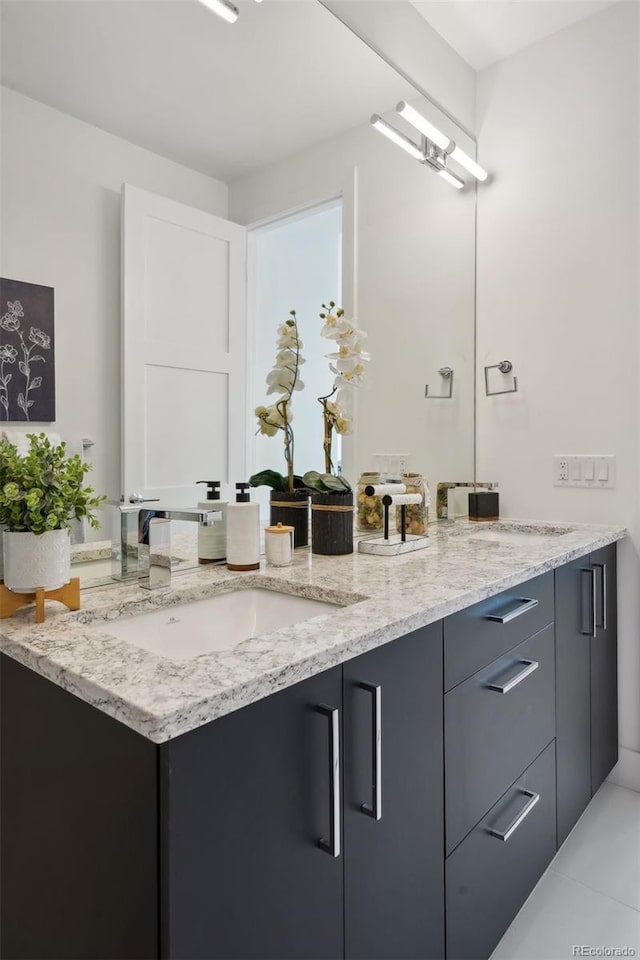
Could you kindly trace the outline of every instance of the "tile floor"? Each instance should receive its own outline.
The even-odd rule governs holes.
[[[640,793],[606,782],[600,789],[576,826],[493,953],[492,960],[565,960],[577,956],[612,957],[619,956],[640,958]],[[592,948],[599,952],[588,952]]]

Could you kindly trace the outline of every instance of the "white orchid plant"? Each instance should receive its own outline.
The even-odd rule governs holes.
[[[324,338],[335,341],[337,350],[326,355],[330,361],[330,370],[335,376],[332,392],[318,399],[323,408],[324,434],[323,444],[326,474],[331,474],[333,469],[331,454],[333,432],[343,435],[351,434],[352,427],[352,419],[347,413],[344,390],[348,388],[361,386],[364,381],[366,363],[371,357],[362,347],[367,334],[359,329],[355,320],[347,320],[343,308],[337,308],[333,300],[327,305],[323,303],[320,318],[325,322],[320,333]]]
[[[275,436],[282,430],[284,443],[284,455],[287,467],[287,480],[274,471],[265,471],[250,478],[251,484],[255,486],[266,483],[277,489],[285,489],[292,493],[296,486],[301,486],[302,480],[294,476],[294,436],[291,424],[293,418],[292,405],[292,394],[305,388],[298,370],[305,361],[301,354],[303,344],[299,337],[298,324],[295,310],[291,310],[288,319],[278,327],[277,352],[274,366],[267,376],[267,394],[278,394],[279,398],[272,405],[256,407],[255,412],[258,422],[258,432],[268,436]]]

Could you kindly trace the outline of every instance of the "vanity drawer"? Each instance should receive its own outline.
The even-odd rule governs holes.
[[[555,741],[553,741],[525,772],[505,793],[484,818],[446,861],[446,927],[448,960],[482,960],[489,956],[556,852],[555,795]]]
[[[445,695],[445,746],[446,852],[450,853],[502,794],[555,736],[555,677],[554,628],[552,624],[461,684]]]
[[[553,573],[549,572],[450,616],[444,622],[444,690],[448,690],[472,675],[522,641],[532,636],[554,620],[554,586]]]

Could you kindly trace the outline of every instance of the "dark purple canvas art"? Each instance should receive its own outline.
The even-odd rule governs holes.
[[[55,420],[54,288],[25,282],[0,278],[0,421],[31,422],[51,422]]]

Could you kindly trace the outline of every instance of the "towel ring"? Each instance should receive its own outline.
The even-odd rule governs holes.
[[[512,372],[513,366],[512,362],[508,360],[504,360],[497,364],[484,366],[486,396],[491,396],[507,394],[518,392],[518,379],[514,374],[513,379],[513,387],[503,390],[491,391],[489,387],[489,370],[497,369],[503,374],[508,374]]]
[[[447,393],[436,395],[429,395],[429,386],[425,384],[425,399],[451,399],[453,391],[453,376],[454,372],[451,367],[446,366],[439,369],[438,372],[445,381],[448,381],[449,388]]]

